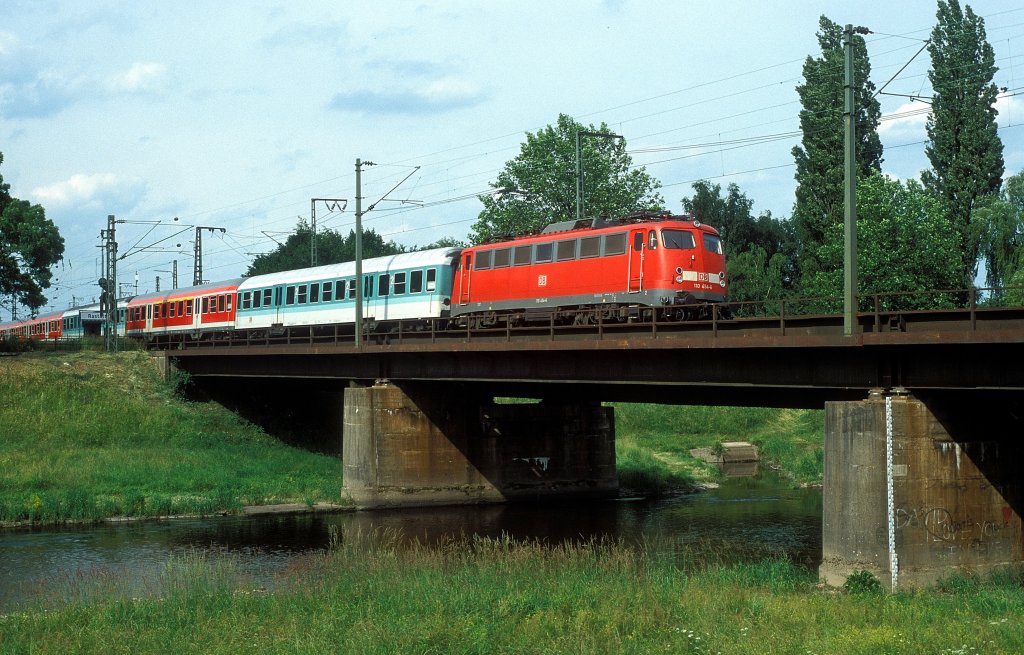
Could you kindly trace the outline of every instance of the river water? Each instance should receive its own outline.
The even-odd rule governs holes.
[[[0,530],[0,614],[26,605],[39,606],[83,596],[83,589],[102,589],[101,596],[159,594],[160,577],[170,560],[193,554],[229,555],[249,579],[267,581],[297,558],[329,546],[331,532],[341,536],[385,530],[404,539],[428,543],[470,536],[540,539],[549,543],[607,538],[712,556],[718,561],[751,560],[777,554],[812,568],[821,562],[821,489],[795,489],[768,473],[754,478],[725,478],[719,489],[664,499],[620,499],[607,502],[515,504],[311,515],[288,515],[171,520],[40,531]]]

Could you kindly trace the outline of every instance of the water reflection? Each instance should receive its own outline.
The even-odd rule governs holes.
[[[111,581],[110,593],[132,595],[154,593],[168,558],[197,550],[233,554],[242,572],[256,581],[268,580],[302,554],[328,547],[332,526],[342,539],[388,529],[405,540],[429,544],[460,537],[508,535],[516,539],[537,539],[552,543],[573,540],[612,538],[712,556],[716,561],[759,558],[769,553],[784,555],[813,567],[821,561],[821,490],[793,489],[764,473],[756,478],[725,478],[718,490],[661,500],[638,499],[588,503],[513,504],[337,514],[215,518],[126,524],[85,529],[30,532],[0,531],[0,611],[6,611],[24,602],[44,602],[75,586],[74,581],[88,577]]]

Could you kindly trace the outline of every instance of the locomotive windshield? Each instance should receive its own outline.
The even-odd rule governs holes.
[[[720,238],[709,233],[703,233],[703,240],[705,249],[709,251],[720,255],[723,254]]]
[[[692,232],[683,230],[664,229],[662,232],[662,238],[665,249],[692,249],[696,247],[695,241]]]

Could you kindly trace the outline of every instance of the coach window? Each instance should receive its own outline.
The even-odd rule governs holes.
[[[189,299],[185,301],[185,308],[186,316],[192,316],[193,312],[193,299]]]
[[[627,234],[624,232],[611,234],[604,235],[604,256],[619,255],[626,252]]]
[[[297,304],[306,304],[307,300],[307,285],[299,285],[297,289]]]
[[[366,299],[372,297],[373,285],[373,276],[371,275],[364,276],[363,289],[363,298]]]
[[[508,267],[510,265],[511,253],[511,248],[502,248],[493,251],[493,269]]]
[[[432,268],[427,270],[426,285],[426,291],[431,292],[436,291],[436,278],[437,270]]]
[[[394,295],[404,295],[406,291],[406,282],[407,274],[404,272],[394,273]]]
[[[320,298],[320,283],[312,283],[309,288],[309,300],[310,304],[319,302]]]
[[[178,301],[178,316],[184,316],[184,307],[185,303],[182,299],[182,301]]]
[[[169,304],[169,317],[173,319],[176,315],[176,303],[172,302],[170,303]]]
[[[493,251],[481,251],[477,253],[475,268],[474,270],[487,270],[491,268]]]
[[[513,266],[519,266],[528,265],[531,263],[532,245],[524,245],[522,246],[515,246],[513,253]]]
[[[169,317],[169,304],[165,302],[162,306],[161,314],[161,318],[166,319]]]
[[[154,305],[147,305],[147,314],[146,318],[150,320],[153,316],[154,311],[153,310]]]
[[[350,299],[355,299],[357,290],[355,277],[347,281],[348,285],[348,290],[347,297]]]
[[[580,238],[580,258],[591,258],[600,256],[601,240],[600,236]]]
[[[379,297],[384,297],[389,295],[390,289],[390,281],[391,277],[390,274],[381,273],[378,277],[378,283],[377,288]]]
[[[273,288],[268,288],[263,291],[263,306],[272,306]],[[278,304],[280,304],[280,299],[278,296]]]
[[[656,230],[650,230],[648,234],[648,249],[653,250],[657,249],[658,245],[658,236]]]
[[[296,287],[294,286],[288,286],[286,292],[286,298],[285,305],[295,305]]]
[[[339,279],[334,282],[334,295],[336,300],[339,301],[343,300],[345,298],[346,280]]]
[[[662,241],[665,248],[670,249],[682,249],[686,250],[695,248],[695,241],[692,232],[684,230],[676,230],[664,229],[662,232]]]
[[[552,258],[553,243],[541,243],[535,245],[535,256],[534,261],[537,263],[550,262]]]
[[[556,252],[558,261],[566,261],[575,259],[576,255],[576,239],[568,240],[556,242]]]
[[[419,293],[423,290],[423,270],[417,270],[410,273],[410,286],[409,290],[410,294]]]
[[[325,282],[322,286],[322,301],[326,303],[331,302],[333,298],[333,284],[330,282]]]

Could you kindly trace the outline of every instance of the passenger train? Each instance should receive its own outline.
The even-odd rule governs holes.
[[[362,269],[363,315],[371,332],[386,332],[399,321],[442,319],[450,326],[475,328],[507,323],[615,321],[650,315],[662,320],[685,320],[707,316],[712,304],[727,302],[728,290],[722,246],[717,230],[687,216],[676,216],[666,212],[641,212],[617,218],[554,223],[539,234],[464,248],[440,248],[363,260]],[[243,334],[266,335],[290,327],[307,327],[312,330],[352,329],[355,320],[356,280],[354,261],[217,282],[118,300],[118,333],[147,341],[175,333],[201,339]],[[0,338],[51,339],[98,334],[102,315],[97,304],[0,326]]]

